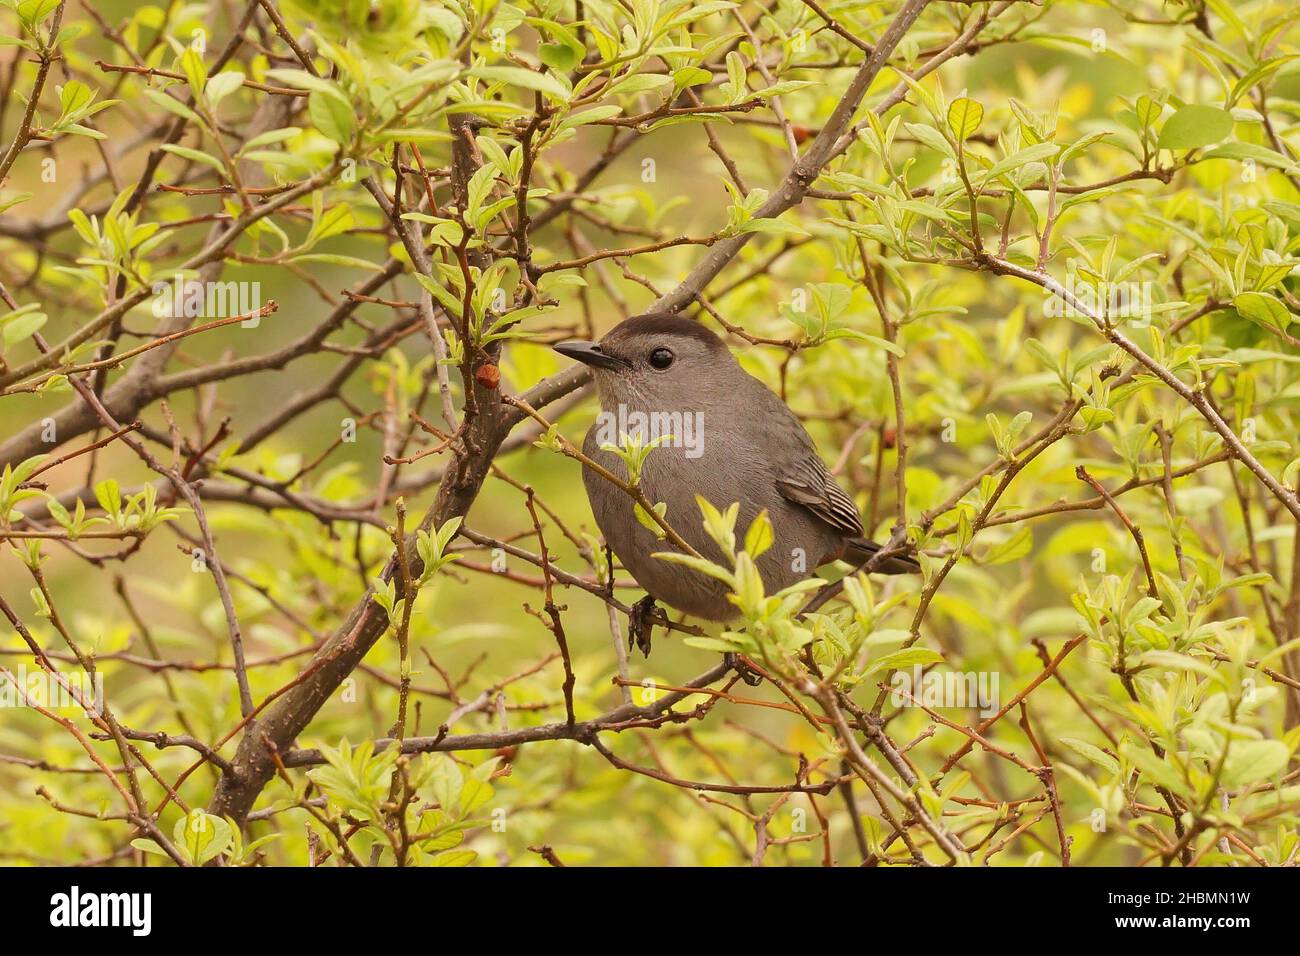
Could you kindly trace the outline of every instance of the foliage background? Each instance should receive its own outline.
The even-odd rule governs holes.
[[[864,94],[866,107],[906,94],[832,162],[799,208],[755,227],[744,224],[827,122],[901,3],[452,4],[383,0],[370,11],[338,0],[275,4],[6,4],[5,33],[31,41],[21,22],[69,25],[39,102],[36,139],[13,154],[1,199],[0,278],[18,307],[40,302],[44,337],[59,343],[149,276],[167,276],[205,241],[213,213],[241,211],[236,198],[150,190],[136,222],[168,224],[134,264],[107,266],[67,213],[104,214],[137,179],[171,112],[149,89],[186,96],[187,82],[138,71],[186,72],[182,46],[205,30],[207,66],[247,12],[253,24],[230,67],[278,89],[312,84],[267,68],[299,69],[271,14],[337,79],[353,129],[322,94],[302,98],[235,86],[220,104],[221,132],[176,140],[208,157],[167,155],[155,180],[199,189],[224,181],[260,102],[289,99],[278,125],[300,129],[237,167],[267,185],[304,182],[347,154],[392,197],[392,142],[419,149],[439,203],[455,205],[452,99],[478,100],[479,136],[510,150],[543,106],[553,133],[582,57],[591,76],[710,67],[695,92],[709,113],[671,81],[644,81],[592,98],[611,109],[538,157],[532,216],[582,194],[529,236],[540,269],[610,250],[665,246],[534,275],[547,309],[524,314],[499,358],[481,338],[466,369],[499,365],[501,393],[521,393],[563,369],[546,343],[602,330],[648,307],[740,228],[757,233],[708,289],[701,317],[801,413],[881,541],[891,537],[901,488],[910,534],[927,554],[924,580],[880,579],[834,613],[851,660],[837,693],[870,710],[883,656],[916,637],[942,671],[997,673],[1004,702],[1033,691],[951,767],[980,717],[971,711],[884,707],[884,732],[921,778],[909,802],[886,796],[835,730],[804,665],[772,636],[791,608],[754,611],[747,648],[785,689],[717,680],[733,699],[690,697],[677,720],[601,735],[603,746],[663,779],[617,766],[587,741],[559,740],[403,758],[372,756],[366,743],[392,733],[405,669],[413,683],[406,736],[488,733],[564,720],[563,666],[544,616],[540,569],[515,555],[493,574],[493,542],[540,550],[522,482],[545,504],[545,540],[559,569],[595,582],[591,520],[574,461],[524,440],[503,453],[462,526],[478,534],[420,590],[404,643],[390,629],[296,740],[337,754],[331,767],[288,769],[265,787],[244,838],[216,815],[191,826],[171,800],[143,852],[140,827],[120,820],[125,800],[67,728],[26,707],[0,718],[0,852],[7,863],[157,863],[168,834],[187,860],[393,864],[398,817],[423,834],[403,862],[481,865],[946,862],[922,818],[941,820],[981,863],[1029,865],[1147,863],[1275,865],[1296,859],[1296,662],[1286,643],[1300,637],[1300,562],[1296,562],[1297,313],[1297,13],[1289,3],[930,3]],[[159,375],[213,366],[294,343],[391,255],[405,272],[357,308],[328,341],[355,348],[392,322],[401,334],[363,359],[339,389],[243,450],[238,442],[289,402],[326,382],[348,353],[314,346],[290,363],[167,394],[169,413],[194,448],[213,442],[198,491],[231,586],[256,702],[291,683],[389,560],[399,491],[409,532],[433,502],[448,450],[395,470],[382,459],[409,427],[407,455],[441,442],[410,424],[409,411],[443,425],[413,269],[388,217],[360,183],[332,182],[269,219],[298,245],[336,213],[335,230],[293,263],[271,229],[253,230],[220,249],[225,278],[257,282],[279,309],[253,330],[230,324],[187,337]],[[215,743],[241,722],[226,615],[211,574],[193,570],[202,535],[190,507],[143,535],[68,543],[44,502],[112,478],[129,491],[159,480],[121,440],[44,471],[7,525],[0,594],[38,644],[75,671],[60,625],[104,676],[109,705],[158,776],[173,783],[200,754],[146,742],[157,732]],[[616,624],[599,594],[556,585],[573,670],[575,718],[591,721],[619,704]],[[36,454],[21,437],[79,397],[61,380],[35,394],[37,347],[28,312],[6,318],[0,453],[13,468]],[[1100,329],[1043,288],[1068,276],[1147,284],[1155,310]],[[637,705],[716,665],[717,653],[660,633],[652,659],[627,664]],[[8,45],[2,144],[18,143],[40,56]],[[133,310],[102,385],[127,376],[154,320],[146,302]],[[77,80],[114,105],[59,128],[61,87]],[[595,408],[581,391],[542,411],[577,443]],[[138,411],[151,454],[171,465],[167,418],[152,396]],[[435,91],[395,118],[378,104],[419,69]],[[208,807],[222,770],[208,763],[176,790],[186,807]],[[261,481],[347,513],[333,523],[253,487]],[[1277,488],[1236,460],[1197,401],[1206,402]],[[977,250],[958,156],[970,179],[987,181]],[[828,619],[803,634],[829,669],[841,658]],[[0,664],[35,669],[29,644],[10,628]],[[965,45],[913,88],[899,80],[956,41]],[[1114,342],[1116,329],[1187,391],[1182,395]],[[537,301],[514,267],[501,283],[519,309]],[[613,136],[628,139],[589,184],[577,182]],[[510,250],[518,206],[505,205],[493,244]],[[137,763],[138,786],[152,808],[166,793]],[[110,434],[93,421],[54,455]],[[602,49],[593,37],[602,22],[629,30]],[[99,739],[89,747],[117,769],[122,749]],[[34,540],[44,557],[38,581],[22,558]],[[360,421],[356,443],[338,444],[342,418]],[[409,203],[421,203],[422,176],[407,169]],[[1141,528],[1154,594],[1128,522]],[[797,778],[826,793],[775,793]],[[57,159],[57,182],[42,181],[42,157]],[[1064,647],[1058,677],[1034,683]],[[446,365],[461,408],[462,368]],[[895,820],[910,834],[882,850]],[[886,368],[895,350],[900,408]],[[59,617],[41,616],[34,584]],[[464,64],[452,57],[471,23]]]

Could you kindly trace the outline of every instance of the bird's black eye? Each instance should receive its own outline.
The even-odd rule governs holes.
[[[674,360],[674,354],[670,349],[663,347],[655,348],[650,354],[649,361],[652,367],[657,370],[665,370],[671,366]]]

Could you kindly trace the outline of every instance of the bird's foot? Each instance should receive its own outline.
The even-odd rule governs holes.
[[[748,666],[740,655],[735,653],[725,653],[724,658],[724,663],[731,667],[748,686],[755,687],[761,684],[763,680],[763,676]]]
[[[652,627],[654,623],[663,623],[664,618],[653,596],[647,595],[632,605],[629,614],[629,623],[628,646],[629,651],[635,646],[641,650],[644,657],[648,658],[651,648]]]

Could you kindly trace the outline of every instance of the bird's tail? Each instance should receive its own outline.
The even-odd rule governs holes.
[[[862,537],[854,537],[846,540],[846,549],[842,559],[854,565],[862,565],[882,549],[882,545]],[[920,573],[920,563],[912,555],[896,554],[890,556],[873,569],[874,573],[894,575]]]

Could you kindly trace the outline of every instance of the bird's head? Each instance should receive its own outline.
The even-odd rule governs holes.
[[[555,350],[592,368],[602,403],[607,408],[622,404],[645,409],[675,409],[699,404],[692,396],[703,398],[720,386],[724,387],[733,370],[740,372],[736,360],[719,337],[697,322],[671,314],[653,313],[627,319],[608,332],[599,342],[565,341],[554,346]]]

